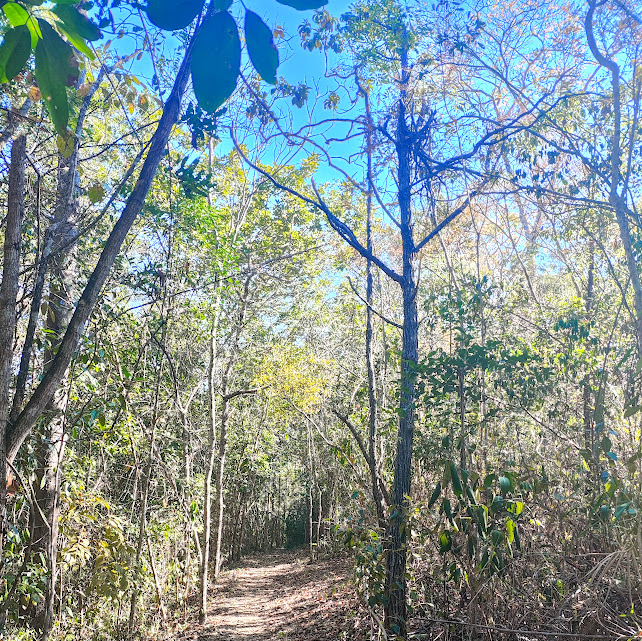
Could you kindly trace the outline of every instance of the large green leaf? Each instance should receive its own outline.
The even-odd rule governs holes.
[[[31,37],[31,44],[32,48],[36,47],[38,41],[42,36],[38,23],[28,12],[24,7],[14,2],[8,2],[1,7],[12,27],[17,27],[25,24],[29,29]]]
[[[182,29],[190,25],[203,8],[204,4],[204,0],[148,0],[148,4],[145,9],[151,22],[155,25],[164,30],[172,31]]]
[[[200,107],[210,113],[216,112],[233,93],[236,85],[240,70],[241,45],[236,24],[231,15],[226,12],[218,12],[209,18],[201,27],[194,43],[192,55],[191,68],[194,91]]]
[[[25,24],[29,19],[29,14],[25,8],[14,2],[5,3],[2,8],[4,13],[12,26],[19,26]]]
[[[8,31],[0,48],[0,82],[4,83],[10,81],[22,70],[30,55],[31,51],[31,37],[29,29],[25,25],[21,25]]]
[[[67,5],[58,5],[53,9],[53,13],[63,22],[66,33],[75,34],[86,40],[93,41],[101,39],[101,33],[99,28],[78,11],[75,7]]]
[[[327,4],[328,0],[276,0],[281,4],[292,7],[298,10],[304,10],[317,9]]]
[[[271,84],[276,84],[276,73],[279,63],[279,58],[278,51],[274,43],[272,31],[257,14],[251,11],[247,10],[245,16],[245,33],[249,56],[254,67],[260,75],[262,79]]]
[[[93,52],[89,47],[84,39],[75,33],[67,30],[63,24],[57,24],[59,30],[63,32],[67,38],[67,39],[75,48],[86,56],[91,60],[95,60],[95,56]]]
[[[78,78],[78,69],[75,64],[73,50],[45,20],[38,20],[42,34],[35,51],[35,58],[36,64],[35,77],[51,118],[56,129],[61,136],[66,137],[69,113],[66,87]]]

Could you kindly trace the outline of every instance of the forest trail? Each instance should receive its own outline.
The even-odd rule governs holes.
[[[182,638],[198,641],[331,641],[355,638],[354,631],[358,624],[358,600],[349,583],[351,573],[349,561],[345,559],[324,559],[310,564],[303,550],[293,551],[282,551],[246,558],[238,568],[225,571],[212,591],[207,624],[190,629]]]

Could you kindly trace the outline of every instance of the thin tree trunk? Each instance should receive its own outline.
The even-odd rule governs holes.
[[[18,294],[21,250],[21,235],[24,210],[24,192],[26,153],[26,137],[21,136],[13,143],[9,176],[7,217],[5,223],[5,233],[3,255],[2,282],[0,286],[0,565],[2,561],[2,553],[7,526],[6,501],[7,459],[6,438],[9,416],[14,340],[16,321],[16,303]]]
[[[215,535],[215,556],[214,577],[218,578],[221,570],[222,562],[222,545],[223,531],[224,509],[224,478],[227,447],[227,431],[229,416],[229,402],[226,391],[226,385],[224,385],[222,391],[224,395],[222,400],[221,413],[220,430],[218,442],[218,460],[216,482],[216,494],[215,517],[216,530]]]
[[[369,463],[373,496],[374,503],[380,526],[385,529],[387,521],[386,516],[387,506],[382,489],[383,481],[378,467],[377,446],[377,431],[378,409],[376,390],[376,375],[374,363],[373,316],[372,310],[373,304],[373,285],[372,260],[368,257],[366,264],[366,357],[368,384],[368,391],[369,413],[368,419],[369,429]],[[369,253],[373,254],[372,225],[373,191],[374,180],[372,172],[372,136],[373,124],[371,120],[369,104],[369,95],[364,91],[368,121],[367,140],[367,180],[368,188],[366,205],[367,209],[366,234],[367,234],[366,247]]]
[[[216,422],[217,410],[216,403],[217,379],[218,327],[220,303],[220,293],[217,288],[214,316],[210,339],[208,374],[209,423],[208,436],[208,463],[206,468],[204,484],[203,533],[201,566],[199,571],[200,589],[200,602],[199,619],[200,623],[205,623],[207,616],[207,600],[209,580],[208,574],[211,545],[211,518],[212,496],[212,478],[214,470],[216,457]]]
[[[49,562],[44,598],[35,605],[32,612],[32,626],[40,632],[42,640],[48,638],[54,622],[54,604],[58,573],[57,558],[60,506],[60,491],[66,438],[65,431],[65,416],[69,395],[69,385],[65,385],[55,392],[46,409],[48,419],[37,447],[38,466],[34,488],[34,495],[40,507],[34,514],[32,531],[34,560],[42,556]],[[44,366],[46,372],[55,359],[56,349],[72,314],[76,292],[75,288],[78,274],[78,266],[75,246],[69,241],[76,236],[77,222],[77,204],[75,196],[75,185],[79,144],[77,142],[70,157],[59,154],[58,183],[56,201],[56,210],[50,244],[52,255],[50,262],[51,269],[45,328],[50,341],[44,355]],[[26,355],[30,351],[25,343]]]
[[[591,391],[590,372],[587,372],[585,381],[583,385],[583,433],[584,447],[589,468],[586,477],[585,493],[588,497],[595,487],[596,477],[596,463],[594,449],[594,431],[593,427],[594,419],[594,414],[591,402],[592,390]],[[594,294],[595,245],[592,239],[589,243],[589,250],[590,252],[585,305],[586,323],[590,322],[590,317]]]

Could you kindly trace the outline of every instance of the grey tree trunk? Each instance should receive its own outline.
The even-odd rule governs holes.
[[[32,613],[32,627],[39,631],[42,639],[48,638],[53,624],[55,593],[58,574],[56,559],[57,555],[60,508],[60,487],[65,445],[65,415],[68,399],[68,385],[64,382],[56,391],[46,408],[47,420],[37,447],[38,466],[34,488],[34,495],[40,508],[34,511],[32,524],[33,557],[37,559],[42,555],[47,561],[48,566],[44,599],[34,606]],[[71,317],[77,292],[75,288],[78,276],[78,268],[75,246],[72,241],[77,232],[77,210],[75,192],[78,144],[68,159],[59,153],[58,180],[55,217],[52,226],[55,230],[51,237],[52,258],[49,262],[50,275],[45,328],[49,342],[44,352],[44,364],[45,372],[51,366],[61,339]]]
[[[199,585],[200,599],[199,622],[204,623],[207,617],[207,605],[209,578],[209,569],[211,542],[212,477],[214,472],[216,457],[216,433],[217,407],[216,396],[218,388],[217,380],[218,374],[217,364],[218,350],[218,326],[220,303],[220,291],[217,290],[214,317],[210,338],[208,377],[209,420],[208,431],[208,463],[205,474],[204,485],[203,533],[201,565],[199,571]]]
[[[21,252],[21,236],[24,207],[24,194],[26,151],[26,137],[21,136],[13,143],[9,176],[8,201],[3,252],[2,281],[0,288],[0,564],[2,560],[2,552],[7,525],[6,502],[7,458],[6,437],[9,416],[14,340],[16,321],[16,304],[19,286],[19,279]]]

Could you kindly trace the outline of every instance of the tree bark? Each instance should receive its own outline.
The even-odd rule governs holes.
[[[2,282],[0,286],[0,564],[2,560],[2,553],[7,525],[6,502],[7,456],[6,431],[9,418],[14,339],[16,323],[16,305],[19,286],[19,279],[21,252],[21,235],[24,210],[24,194],[26,151],[26,137],[22,136],[13,141],[9,176],[7,217],[5,223],[5,232],[3,254]]]
[[[224,478],[227,448],[227,429],[229,417],[229,400],[226,395],[226,386],[224,383],[222,390],[224,394],[222,402],[221,411],[220,431],[218,441],[218,460],[216,480],[215,526],[215,554],[214,577],[218,578],[222,564],[222,546],[224,511]]]
[[[385,629],[400,639],[407,639],[407,584],[406,580],[408,523],[408,500],[411,484],[411,470],[415,415],[415,388],[417,375],[418,349],[418,330],[417,289],[415,268],[416,248],[414,243],[411,201],[411,165],[412,149],[411,136],[406,124],[406,87],[409,77],[408,64],[407,33],[404,28],[404,44],[401,53],[401,86],[397,124],[398,188],[403,269],[402,273],[403,317],[399,420],[392,501],[394,509],[389,521],[386,584]]]
[[[384,498],[383,480],[379,468],[377,450],[377,433],[378,409],[374,357],[373,306],[373,284],[372,261],[369,257],[366,263],[366,334],[365,338],[369,412],[368,418],[369,436],[368,442],[369,448],[369,461],[373,498],[380,527],[385,528],[387,523],[387,504]],[[367,216],[366,223],[366,249],[371,255],[374,251],[372,236],[372,206],[374,182],[372,171],[372,138],[373,124],[371,118],[368,93],[363,90],[368,121],[367,138],[367,183],[368,189],[366,199]]]
[[[55,593],[58,573],[56,561],[59,529],[61,476],[65,445],[65,416],[69,389],[67,385],[62,385],[56,391],[46,408],[47,420],[37,447],[38,466],[34,488],[34,495],[41,509],[34,512],[32,527],[33,555],[36,560],[41,555],[47,559],[48,567],[44,599],[34,606],[32,613],[32,627],[39,631],[42,639],[48,639],[53,623]],[[51,269],[45,326],[48,344],[44,354],[44,370],[48,370],[54,360],[57,347],[71,316],[76,293],[75,286],[78,274],[75,246],[69,242],[75,237],[77,225],[77,211],[75,195],[75,187],[78,151],[80,145],[76,142],[71,156],[67,158],[60,153],[58,157],[58,179],[55,215],[50,236],[51,258],[50,265]],[[30,353],[29,347],[26,343],[23,352]]]
[[[209,578],[208,576],[211,544],[212,478],[214,471],[216,456],[216,420],[217,412],[216,395],[218,386],[216,379],[217,375],[218,331],[218,326],[220,303],[220,293],[217,289],[214,318],[211,331],[209,356],[208,375],[209,424],[208,435],[208,464],[205,472],[204,487],[203,533],[201,565],[199,571],[199,585],[200,599],[199,622],[204,623],[207,617],[207,605]]]

